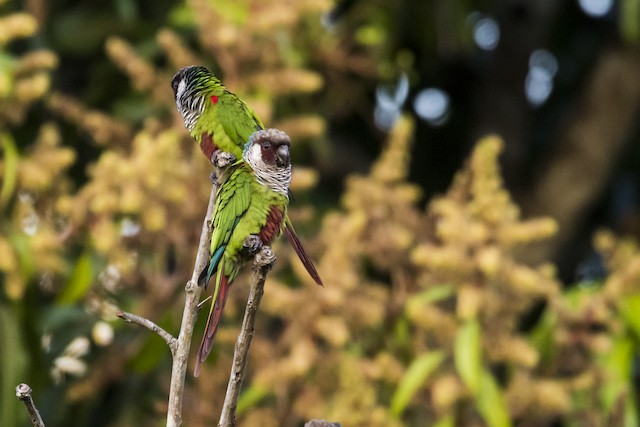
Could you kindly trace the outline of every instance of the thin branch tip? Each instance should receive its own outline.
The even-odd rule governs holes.
[[[16,388],[16,395],[20,401],[24,403],[26,409],[30,416],[31,422],[34,427],[45,427],[44,421],[41,417],[39,412],[32,398],[32,394],[33,390],[29,385],[25,383],[20,383]]]
[[[160,336],[167,344],[171,350],[172,354],[175,352],[177,339],[171,334],[150,320],[121,310],[116,312],[116,316],[120,318],[129,323],[137,324],[138,325],[144,327]]]
[[[25,399],[30,398],[33,390],[32,389],[29,385],[25,383],[20,383],[16,388],[16,395],[20,400],[24,400]]]

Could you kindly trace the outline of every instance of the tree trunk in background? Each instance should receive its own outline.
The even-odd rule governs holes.
[[[526,254],[527,261],[536,262],[554,256],[561,260],[568,255],[559,253],[563,246],[570,242],[584,224],[597,199],[602,193],[610,179],[614,168],[635,126],[634,120],[640,108],[640,55],[638,51],[628,48],[613,48],[602,55],[586,84],[572,116],[568,120],[565,130],[559,133],[559,140],[554,145],[554,151],[546,159],[544,169],[534,175],[540,178],[533,185],[522,205],[524,216],[550,215],[559,222],[559,231],[555,238],[544,242]]]

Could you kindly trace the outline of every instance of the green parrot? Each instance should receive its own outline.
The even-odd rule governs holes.
[[[215,283],[212,304],[202,341],[198,353],[194,375],[198,376],[203,362],[210,352],[230,286],[247,260],[250,254],[245,246],[247,237],[256,235],[259,239],[257,246],[268,245],[283,232],[289,199],[288,192],[291,179],[290,140],[285,133],[276,129],[259,130],[251,135],[244,149],[242,157],[229,166],[227,170],[228,176],[218,190],[213,218],[213,226],[209,264],[200,275],[199,284],[206,286],[213,276]]]
[[[251,134],[264,128],[263,124],[250,107],[234,94],[228,91],[222,84],[207,68],[200,66],[188,66],[179,70],[172,79],[172,84],[177,108],[183,119],[185,126],[193,138],[198,142],[203,153],[211,162],[216,151],[231,153],[237,159],[242,159],[243,149]],[[315,266],[298,237],[289,219],[286,215],[284,219],[285,226],[284,233],[293,248],[310,275],[318,285],[324,286]]]
[[[244,146],[252,133],[265,128],[263,124],[251,109],[239,98],[234,94],[228,91],[221,83],[207,68],[199,66],[188,66],[178,71],[172,79],[172,86],[178,110],[183,118],[185,126],[195,140],[199,142],[201,149],[210,162],[215,151],[219,150],[233,154],[237,160],[241,158]]]

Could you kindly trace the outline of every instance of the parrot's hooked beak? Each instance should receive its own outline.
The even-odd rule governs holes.
[[[278,148],[276,152],[276,163],[278,167],[285,167],[289,166],[290,162],[290,157],[289,146],[284,144],[279,147]]]

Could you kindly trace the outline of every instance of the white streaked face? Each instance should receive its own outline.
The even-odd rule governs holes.
[[[264,163],[262,159],[262,150],[260,144],[254,143],[250,147],[245,156],[245,159],[248,163],[256,165],[260,165],[264,168],[265,167]]]
[[[268,187],[272,190],[288,197],[288,190],[291,179],[291,166],[289,154],[289,148],[290,142],[288,137],[282,132],[275,129],[268,129],[259,131],[253,134],[243,153],[243,158],[255,173],[256,178],[259,183]],[[282,139],[284,136],[286,140]]]
[[[182,103],[182,99],[187,85],[185,79],[181,79],[177,87],[175,95],[177,108],[181,113],[182,115],[183,110]]]
[[[205,96],[198,96],[188,91],[187,83],[186,79],[182,79],[178,84],[175,92],[176,98],[176,106],[182,117],[186,128],[190,131],[193,130],[200,115],[204,112],[205,106]]]

